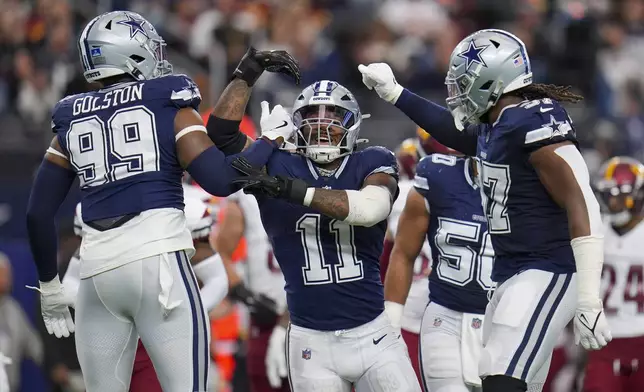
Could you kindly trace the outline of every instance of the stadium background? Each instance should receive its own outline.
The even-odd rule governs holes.
[[[301,88],[318,79],[337,80],[354,92],[364,112],[373,114],[363,125],[362,136],[393,149],[405,138],[415,135],[415,126],[407,118],[362,85],[356,64],[384,61],[391,64],[399,83],[441,103],[445,95],[444,74],[451,50],[464,35],[481,28],[499,27],[513,32],[527,44],[536,81],[572,85],[587,98],[583,103],[569,108],[589,166],[593,170],[608,156],[621,153],[644,159],[644,0],[213,0],[0,0],[0,251],[6,254],[13,266],[13,294],[33,321],[38,321],[36,296],[23,285],[36,283],[36,275],[26,240],[24,214],[32,176],[52,135],[49,127],[51,109],[62,96],[88,89],[80,73],[75,40],[83,25],[96,14],[109,10],[127,9],[139,12],[157,27],[167,42],[169,57],[177,72],[187,73],[199,84],[204,100],[201,109],[206,113],[227,82],[230,73],[250,42],[260,49],[286,48],[299,60],[304,75]],[[290,107],[299,89],[283,77],[265,73],[255,87],[248,115],[257,122],[259,102],[264,99]],[[23,366],[21,392],[50,391],[51,362],[72,354],[52,353],[45,338],[45,363],[40,367],[27,360]],[[71,228],[71,214],[78,195],[73,191],[60,215],[61,242],[67,250]],[[62,251],[61,260],[69,256]]]

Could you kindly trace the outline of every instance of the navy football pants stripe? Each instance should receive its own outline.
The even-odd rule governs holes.
[[[209,349],[205,311],[202,304],[199,292],[199,288],[186,255],[184,251],[175,253],[182,279],[186,288],[191,308],[193,329],[193,382],[192,391],[206,391],[209,366]]]
[[[566,274],[565,279],[563,285],[558,294],[552,306],[549,311],[537,340],[531,353],[527,361],[521,376],[521,379],[524,380],[527,378],[528,372],[531,367],[535,357],[536,357],[538,351],[542,344],[551,321],[563,298],[569,286],[572,279],[572,274]]]
[[[525,352],[531,337],[536,328],[539,332],[538,337],[532,346],[527,360],[521,375],[521,379],[524,380],[534,360],[547,331],[548,326],[569,286],[570,282],[572,278],[572,274],[554,274],[539,301],[529,321],[526,331],[520,344],[511,360],[507,369],[505,375],[516,378],[513,374],[519,361]],[[545,305],[550,301],[553,301],[546,316],[541,323],[538,323],[539,317],[543,312]],[[559,289],[554,289],[559,285]]]

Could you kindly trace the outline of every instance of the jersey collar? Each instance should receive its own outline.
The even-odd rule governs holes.
[[[333,175],[336,179],[341,175],[343,171],[346,166],[351,154],[349,154],[342,157],[343,160],[339,167],[336,169]],[[318,169],[317,169],[311,159],[305,158],[310,172],[316,181],[320,176]]]

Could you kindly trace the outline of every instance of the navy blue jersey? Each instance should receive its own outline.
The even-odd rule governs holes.
[[[381,254],[387,225],[385,220],[371,227],[352,226],[321,214],[314,209],[291,204],[283,200],[258,198],[261,218],[276,257],[285,278],[288,307],[292,323],[307,328],[326,331],[355,328],[372,320],[384,311],[383,287],[380,278],[379,258]],[[344,157],[342,163],[333,176],[329,177],[320,174],[312,162],[303,156],[280,151],[273,154],[267,166],[269,175],[283,175],[305,180],[310,186],[330,189],[359,190],[370,174],[381,172],[397,177],[397,162],[392,152],[382,147],[371,147]]]
[[[183,209],[183,195],[181,180],[183,171],[176,155],[174,125],[175,115],[179,109],[189,107],[196,109],[201,101],[199,90],[189,77],[182,75],[171,75],[156,79],[120,84],[96,91],[66,97],[55,106],[52,117],[52,128],[80,180],[83,220],[90,221],[141,212],[145,210],[163,208],[174,208]]]
[[[414,187],[426,200],[429,207],[430,222],[427,231],[427,238],[431,246],[433,265],[429,278],[430,292],[430,301],[459,312],[484,314],[488,301],[486,292],[492,288],[491,274],[494,255],[482,206],[480,190],[473,180],[470,170],[470,159],[440,154],[433,154],[422,159],[417,166]]]
[[[529,159],[531,153],[544,146],[570,140],[576,144],[576,137],[572,122],[565,110],[558,102],[547,99],[525,101],[518,105],[506,107],[495,124],[480,129],[477,154],[480,159],[482,182],[485,198],[485,209],[496,257],[492,276],[495,281],[501,282],[521,271],[528,269],[537,269],[557,273],[568,273],[576,271],[570,241],[566,211],[555,203],[541,182]]]

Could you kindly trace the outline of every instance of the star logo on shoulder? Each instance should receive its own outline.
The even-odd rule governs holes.
[[[147,22],[142,19],[138,19],[134,17],[128,13],[126,13],[127,20],[121,20],[116,23],[119,24],[130,27],[130,39],[134,38],[136,34],[140,32],[142,34],[149,39],[149,37],[143,26]]]
[[[466,60],[466,69],[469,70],[470,66],[475,63],[481,64],[482,66],[487,67],[486,63],[484,61],[481,57],[482,52],[489,47],[489,45],[477,46],[473,40],[471,40],[467,49],[457,55],[457,56],[462,58]]]
[[[558,136],[564,137],[572,128],[567,121],[557,121],[552,114],[550,116],[550,123],[542,125],[544,128],[548,128],[552,130],[551,138],[554,138]]]

